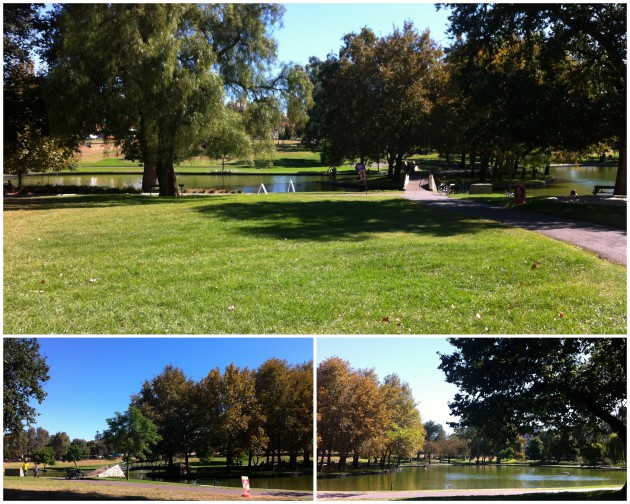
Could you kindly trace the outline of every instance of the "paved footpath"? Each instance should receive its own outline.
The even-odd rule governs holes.
[[[418,498],[425,498],[429,499],[440,498],[444,498],[455,499],[459,497],[471,497],[508,496],[539,493],[584,492],[584,488],[547,489],[543,488],[536,488],[532,489],[485,489],[463,490],[422,490],[369,492],[363,491],[317,491],[317,501],[326,500],[398,500]],[[614,486],[609,488],[595,488],[587,490],[620,490]],[[571,500],[567,495],[566,500]]]
[[[627,234],[625,230],[563,218],[515,210],[476,203],[469,200],[453,199],[446,196],[422,189],[418,180],[409,183],[403,197],[409,200],[418,202],[448,211],[455,211],[471,217],[493,220],[512,226],[540,233],[555,239],[567,242],[595,253],[600,257],[622,265],[627,265]]]

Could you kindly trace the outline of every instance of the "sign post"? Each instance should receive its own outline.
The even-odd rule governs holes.
[[[242,497],[250,497],[250,487],[249,480],[248,476],[241,476],[243,492]]]

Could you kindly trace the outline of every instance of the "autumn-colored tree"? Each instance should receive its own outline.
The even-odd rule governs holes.
[[[241,369],[230,363],[225,369],[223,375],[218,368],[211,370],[209,374],[198,383],[198,396],[199,403],[201,434],[201,452],[208,454],[218,451],[224,454],[226,458],[226,467],[231,468],[236,460],[245,455],[246,448],[249,444],[248,434],[251,434],[250,426],[258,414],[258,406],[256,400],[254,374],[247,368]]]
[[[179,454],[184,455],[187,469],[190,454],[194,451],[197,431],[196,420],[193,407],[194,403],[194,381],[186,377],[182,369],[167,364],[161,374],[150,380],[145,381],[139,394],[134,397],[133,403],[139,407],[143,414],[154,422],[157,426],[161,439],[156,448],[167,460],[169,468],[174,467],[174,457]]]

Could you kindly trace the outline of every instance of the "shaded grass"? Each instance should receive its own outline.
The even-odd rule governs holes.
[[[573,247],[530,232],[506,227],[494,222],[462,218],[392,196],[337,196],[326,194],[281,194],[265,196],[243,195],[165,199],[130,196],[91,196],[67,198],[27,198],[4,202],[4,329],[6,334],[34,333],[213,334],[257,333],[324,334],[354,333],[403,334],[626,333],[626,270]]]
[[[514,198],[509,198],[502,195],[472,195],[463,194],[451,196],[499,206],[513,208],[519,211],[544,214],[610,226],[621,229],[627,229],[627,205],[611,205],[592,203],[575,203],[552,200],[547,197],[529,197],[526,204],[515,205]]]

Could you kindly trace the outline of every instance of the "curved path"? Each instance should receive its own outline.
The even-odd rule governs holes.
[[[408,185],[403,197],[409,200],[419,202],[448,211],[455,211],[472,217],[493,220],[512,226],[540,233],[555,239],[567,242],[595,253],[600,257],[622,265],[627,265],[627,231],[601,225],[566,219],[540,214],[516,211],[503,207],[497,207],[473,202],[469,200],[454,199],[423,189],[418,180],[413,180]]]
[[[317,500],[398,500],[420,498],[434,499],[435,498],[445,498],[454,499],[458,497],[469,497],[508,496],[541,493],[546,494],[551,493],[578,492],[606,490],[616,491],[620,489],[615,487],[608,487],[604,488],[568,488],[562,489],[546,488],[524,489],[485,489],[463,490],[419,490],[380,492],[352,491],[325,491],[317,492]]]

